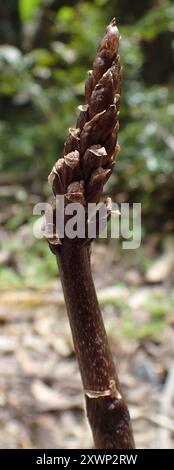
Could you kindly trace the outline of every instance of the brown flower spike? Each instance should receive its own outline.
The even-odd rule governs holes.
[[[77,238],[75,242],[67,237],[62,237],[60,241],[55,233],[54,237],[48,239],[51,249],[56,256],[74,343],[84,389],[88,419],[91,427],[96,448],[109,449],[134,448],[134,442],[128,409],[121,390],[113,359],[111,354],[105,329],[96,294],[91,272],[90,259],[90,239],[81,240]],[[56,162],[49,176],[49,181],[52,186],[54,196],[64,194],[66,206],[71,202],[80,202],[86,210],[89,202],[98,203],[102,194],[103,187],[113,170],[115,158],[119,151],[117,140],[119,125],[118,119],[120,100],[120,58],[118,52],[120,38],[115,19],[109,24],[106,34],[100,44],[93,65],[93,69],[89,71],[85,89],[86,104],[79,107],[79,114],[75,128],[69,129],[69,134],[64,147],[64,156]],[[108,203],[108,216],[111,212],[110,202]],[[86,225],[88,226],[88,218],[86,217]]]
[[[70,128],[68,137],[64,146],[64,157],[59,159],[55,164],[52,171],[49,176],[49,182],[51,183],[54,195],[65,194],[67,201],[80,202],[86,206],[90,202],[98,203],[102,194],[104,185],[110,176],[113,170],[115,158],[119,151],[119,146],[117,143],[117,137],[119,126],[118,118],[120,101],[120,58],[118,53],[119,41],[119,33],[117,28],[115,18],[107,28],[107,32],[98,49],[96,57],[93,65],[93,70],[88,71],[88,77],[86,82],[85,91],[86,104],[78,107],[80,111],[75,128]]]

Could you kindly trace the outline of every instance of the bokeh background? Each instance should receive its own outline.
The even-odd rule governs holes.
[[[174,340],[174,196],[174,138],[173,134],[174,106],[174,5],[172,0],[97,0],[93,1],[23,0],[7,0],[0,5],[0,239],[0,441],[0,448],[54,447],[61,448],[87,448],[93,445],[91,435],[85,418],[82,390],[55,260],[44,241],[35,239],[32,232],[34,217],[32,213],[34,203],[46,200],[50,193],[47,176],[55,160],[62,155],[63,143],[69,127],[74,127],[78,105],[83,103],[86,72],[91,66],[97,45],[104,33],[107,24],[114,15],[117,19],[122,38],[120,52],[123,69],[119,140],[121,151],[114,173],[105,190],[117,202],[142,202],[142,244],[138,250],[122,250],[121,242],[110,240],[94,243],[92,264],[95,282],[112,350],[116,359],[123,388],[128,400],[134,428],[137,448],[162,448],[174,446]]]

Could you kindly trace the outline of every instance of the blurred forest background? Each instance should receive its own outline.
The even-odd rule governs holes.
[[[7,0],[0,3],[0,272],[1,276],[0,339],[0,423],[0,447],[91,447],[91,436],[84,418],[80,381],[67,320],[55,261],[44,240],[36,240],[31,232],[35,218],[32,214],[34,203],[46,200],[50,193],[47,177],[55,160],[61,156],[67,129],[75,124],[78,105],[83,103],[86,72],[91,66],[97,46],[111,17],[116,16],[122,37],[120,51],[123,70],[119,141],[121,149],[115,170],[106,188],[116,202],[142,202],[142,246],[136,251],[121,250],[121,244],[112,240],[94,245],[92,264],[95,280],[112,348],[120,364],[120,375],[130,407],[138,447],[174,447],[173,368],[174,282],[174,138],[173,134],[174,108],[174,6],[173,0],[68,0]]]

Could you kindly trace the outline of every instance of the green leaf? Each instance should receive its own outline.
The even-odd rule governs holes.
[[[42,0],[19,0],[19,4],[18,2],[19,8],[19,12],[21,20],[24,23],[28,21],[32,18],[36,11],[38,7]]]

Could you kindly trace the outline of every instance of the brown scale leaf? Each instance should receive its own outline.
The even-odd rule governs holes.
[[[71,152],[68,154],[64,156],[65,164],[73,170],[79,165],[80,155],[78,151],[76,150],[72,152]]]
[[[89,108],[88,104],[86,105],[81,105],[77,108],[80,110],[80,113],[77,119],[76,128],[80,129],[81,130],[82,130],[84,126],[89,119],[89,114],[88,110]]]
[[[52,171],[51,172],[48,177],[48,181],[52,188],[54,195],[58,194],[63,195],[65,191],[65,188],[61,180],[60,174],[56,172],[53,167]]]
[[[116,158],[120,150],[120,146],[117,142],[117,136],[115,130],[109,137],[105,143],[105,146],[108,158],[105,166],[109,165],[110,161],[112,162],[112,160]]]
[[[114,101],[114,83],[112,73],[109,69],[103,76],[95,87],[92,93],[90,101],[89,112],[90,117],[92,117],[96,114],[108,109],[108,108]]]
[[[82,162],[82,166],[85,180],[86,178],[87,180],[89,176],[91,172],[91,171],[103,165],[107,160],[107,154],[105,148],[100,145],[94,145],[87,149],[83,157]]]
[[[116,93],[120,94],[121,88],[121,78],[120,80],[121,74],[121,69],[120,60],[120,56],[118,55],[114,61],[112,65],[110,70],[111,70],[112,75],[114,83],[115,93]]]
[[[97,203],[100,199],[100,195],[101,196],[104,184],[105,184],[110,176],[111,172],[111,170],[109,169],[104,169],[101,167],[99,167],[93,172],[87,185],[86,192],[86,197],[88,202],[96,202],[96,197],[97,199]]]
[[[93,71],[91,70],[89,71],[88,72],[88,77],[85,84],[85,94],[86,102],[89,103],[90,101],[91,96],[94,89],[96,83],[94,78]]]
[[[81,133],[80,140],[80,145],[81,153],[84,154],[90,143],[92,145],[101,143],[100,144],[104,145],[108,137],[115,127],[117,122],[117,112],[115,104],[112,104],[107,111],[104,111],[96,115],[87,123],[85,125]]]
[[[51,184],[53,191],[54,194],[64,194],[65,190],[65,184],[64,171],[64,167],[65,163],[63,158],[60,158],[55,164],[51,172],[48,177],[48,182]]]
[[[69,135],[65,143],[64,148],[64,155],[65,155],[75,150],[79,150],[80,136],[80,129],[69,128]]]
[[[80,204],[85,205],[84,190],[84,181],[82,180],[79,182],[77,181],[70,184],[67,189],[66,197],[67,201],[73,202],[76,203],[82,203]]]
[[[83,155],[87,148],[92,145],[100,143],[101,131],[102,129],[103,115],[105,112],[104,110],[103,112],[96,115],[88,122],[85,124],[80,137],[80,146],[81,154]]]

